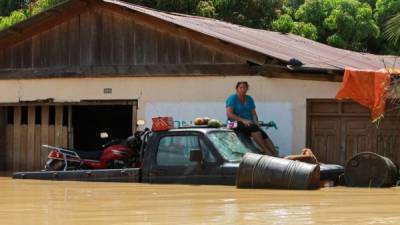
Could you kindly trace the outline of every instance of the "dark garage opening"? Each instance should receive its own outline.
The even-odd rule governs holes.
[[[104,105],[100,106],[72,106],[72,120],[74,149],[91,150],[101,150],[101,145],[113,139],[123,139],[131,135],[132,131],[132,105]],[[105,139],[100,138],[100,132],[108,132],[109,137]]]

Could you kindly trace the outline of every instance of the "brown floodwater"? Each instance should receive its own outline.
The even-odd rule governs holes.
[[[400,189],[396,187],[381,189],[367,189],[337,187],[308,191],[253,189],[237,189],[233,186],[183,185],[161,185],[134,183],[107,183],[17,180],[6,177],[0,177],[0,225],[27,225],[31,224],[40,225],[55,225],[59,224],[72,225],[94,225],[158,224],[400,224]]]

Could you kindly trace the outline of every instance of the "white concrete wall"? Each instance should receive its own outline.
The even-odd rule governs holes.
[[[139,106],[138,119],[143,119],[149,124],[153,116],[172,115],[175,120],[188,122],[199,116],[209,116],[225,121],[225,99],[235,92],[234,87],[238,80],[247,80],[250,85],[249,93],[255,100],[260,120],[267,122],[273,120],[277,125],[279,130],[269,129],[268,133],[274,142],[279,147],[282,154],[296,153],[305,146],[306,134],[306,98],[334,98],[340,83],[335,82],[310,81],[287,79],[267,78],[258,76],[234,77],[186,77],[128,78],[124,77],[110,78],[70,78],[19,80],[0,80],[0,102],[3,103],[52,98],[57,102],[74,102],[84,100],[138,99]],[[103,88],[112,88],[112,94],[103,94]]]

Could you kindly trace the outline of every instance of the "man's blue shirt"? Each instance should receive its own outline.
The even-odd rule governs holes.
[[[249,120],[253,120],[252,110],[255,109],[255,105],[254,101],[252,97],[247,95],[245,97],[245,101],[243,105],[240,101],[236,93],[232,95],[227,98],[226,103],[226,107],[230,107],[233,108],[233,113],[238,116],[245,119]]]

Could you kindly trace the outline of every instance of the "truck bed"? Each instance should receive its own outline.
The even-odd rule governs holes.
[[[84,181],[107,182],[140,182],[140,177],[141,169],[137,168],[128,168],[126,169],[114,169],[92,170],[84,170],[62,171],[44,171],[22,172],[14,172],[12,178],[15,179],[32,179],[47,180],[70,181]]]

